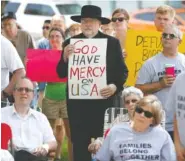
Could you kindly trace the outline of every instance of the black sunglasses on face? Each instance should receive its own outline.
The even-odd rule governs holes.
[[[144,116],[148,118],[152,118],[153,117],[153,113],[149,112],[151,111],[146,111],[140,107],[137,106],[135,109],[135,113],[136,112],[140,114],[144,112]]]
[[[42,27],[43,31],[44,29],[49,30],[51,28],[48,26],[44,26]]]
[[[112,22],[116,22],[118,20],[120,22],[125,21],[123,20],[127,20],[126,19],[122,17],[117,17],[119,18],[112,18],[111,20]]]
[[[15,90],[19,91],[17,92],[21,92],[25,91],[26,93],[31,92],[35,91],[34,90],[27,87],[18,87],[20,88],[15,88]]]
[[[130,104],[131,102],[134,103],[135,103],[139,100],[135,99],[131,99],[133,100],[127,100],[126,99],[125,104]]]
[[[177,36],[173,34],[163,33],[162,36],[162,38],[166,39],[166,38],[170,39],[179,38]]]

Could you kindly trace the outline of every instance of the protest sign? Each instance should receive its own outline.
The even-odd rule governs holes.
[[[67,79],[65,78],[63,79],[59,78],[57,73],[56,72],[57,65],[61,57],[62,51],[56,50],[50,50],[32,49],[28,49],[27,52],[26,72],[27,77],[31,79],[32,81],[43,82],[66,82]]]
[[[127,56],[125,60],[128,68],[129,70],[129,75],[126,83],[124,83],[128,86],[132,86],[135,85],[135,84],[137,77],[138,72],[142,66],[145,61],[158,53],[162,51],[161,36],[161,32],[155,31],[145,31],[139,30],[141,31],[132,30],[128,30],[127,34],[126,43],[126,48]],[[179,52],[184,53],[185,53],[185,35],[183,35],[183,39],[181,44],[179,46]]]
[[[68,70],[68,82],[69,98],[72,99],[103,99],[103,98],[100,94],[100,90],[106,86],[107,85],[106,74],[106,56],[107,40],[105,39],[71,39],[70,43],[75,45],[75,50],[73,54],[69,57]]]

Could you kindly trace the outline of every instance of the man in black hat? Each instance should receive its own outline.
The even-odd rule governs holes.
[[[67,106],[70,125],[73,147],[74,161],[91,161],[91,156],[88,150],[88,146],[92,137],[96,138],[97,137],[103,136],[104,113],[106,109],[113,106],[113,96],[117,93],[123,90],[123,85],[127,78],[128,74],[128,70],[123,60],[121,47],[119,41],[113,37],[104,34],[99,31],[100,25],[110,23],[110,20],[101,16],[101,10],[99,7],[91,5],[87,5],[82,7],[81,14],[80,16],[72,16],[71,19],[77,22],[81,23],[82,33],[72,38],[80,38],[107,39],[106,65],[107,85],[106,87],[100,90],[100,94],[105,99],[70,99],[68,96],[68,88],[67,91]],[[65,50],[57,67],[57,72],[60,77],[66,77],[68,70],[68,59],[71,54],[74,53],[74,45],[70,44],[70,38],[64,42],[63,50]]]

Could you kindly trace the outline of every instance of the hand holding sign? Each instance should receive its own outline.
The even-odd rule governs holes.
[[[75,45],[74,44],[71,44],[67,45],[64,49],[64,61],[67,62],[67,60],[72,53],[74,53],[75,47]]]
[[[104,88],[100,90],[101,97],[102,96],[105,98],[107,98],[113,95],[116,91],[117,87],[113,84],[110,84],[108,85]]]

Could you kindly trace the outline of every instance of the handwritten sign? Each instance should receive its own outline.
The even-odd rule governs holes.
[[[68,74],[68,80],[69,98],[72,99],[103,99],[103,98],[100,94],[100,90],[106,86],[107,85],[106,74],[106,56],[107,40],[105,39],[71,39],[70,43],[75,45],[75,50],[73,54],[69,59]]]
[[[126,63],[129,70],[129,75],[127,80],[126,85],[131,86],[135,85],[135,84],[137,77],[138,72],[142,66],[145,61],[158,53],[162,51],[161,34],[160,32],[154,31],[141,31],[143,30],[137,31],[133,30],[129,30],[127,33],[126,46],[126,50],[128,55],[126,59]],[[179,46],[179,52],[184,53],[185,53],[185,34],[181,43]]]
[[[27,56],[26,71],[27,77],[31,79],[32,81],[43,82],[66,82],[67,79],[65,78],[63,79],[59,78],[56,72],[57,65],[61,57],[62,51],[56,50],[50,50],[32,49],[28,49],[27,52]]]

